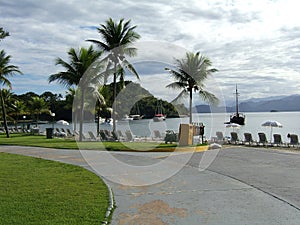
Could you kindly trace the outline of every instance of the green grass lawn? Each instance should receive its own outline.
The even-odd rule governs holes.
[[[77,224],[100,224],[105,217],[105,213],[109,203],[109,194],[106,186],[100,178],[91,172],[79,167],[52,161],[17,155],[4,153],[0,153],[0,224],[40,224],[38,225],[48,224],[55,225],[68,224],[72,225]]]
[[[170,144],[147,142],[97,142],[90,141],[88,142],[83,142],[77,143],[74,139],[68,138],[59,138],[47,139],[46,136],[39,135],[17,134],[11,134],[11,138],[6,138],[6,136],[2,134],[0,137],[0,145],[12,145],[31,146],[52,148],[65,149],[87,149],[100,150],[123,151],[154,151],[158,148],[174,148],[178,145],[174,144]]]
[[[59,138],[47,139],[46,136],[40,135],[19,134],[13,134],[9,135],[12,137],[8,138],[5,138],[7,137],[4,134],[0,135],[0,144],[3,145],[14,145],[29,146],[44,147],[53,148],[57,148],[62,149],[60,148],[69,149],[78,149],[78,147],[75,140],[74,139],[64,138]]]

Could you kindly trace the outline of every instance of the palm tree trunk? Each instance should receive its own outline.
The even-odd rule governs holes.
[[[114,85],[113,96],[113,115],[112,113],[113,117],[113,131],[115,134],[116,128],[116,101],[115,103],[116,99],[117,85],[117,80],[116,82],[117,78],[116,66],[115,64],[115,69],[113,81]]]
[[[74,116],[73,127],[74,133],[77,129],[77,112],[76,112],[75,111]],[[77,111],[77,108],[76,110]]]
[[[189,124],[192,124],[192,89],[190,89],[189,92],[190,96],[189,107],[189,111],[190,115],[189,120]]]
[[[2,89],[0,89],[0,94],[2,109],[3,121],[6,134],[7,139],[8,138],[10,137],[8,128],[7,124],[6,111],[4,100],[2,94]]]
[[[84,115],[83,117],[84,113],[84,91],[85,90],[81,89],[81,100],[80,105],[81,103],[80,110],[79,126],[79,141],[81,142],[83,139],[83,123]]]
[[[18,120],[19,114],[17,112],[16,114],[15,127],[16,131],[18,128]]]
[[[100,116],[101,110],[100,107],[97,111],[97,137],[99,135],[100,131]]]

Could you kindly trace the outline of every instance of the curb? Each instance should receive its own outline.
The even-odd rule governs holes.
[[[101,177],[100,177],[103,181],[107,187],[109,192],[109,205],[106,211],[105,218],[101,223],[101,224],[105,225],[109,224],[109,218],[110,218],[115,207],[115,203],[112,189],[108,183]]]
[[[153,149],[150,151],[148,152],[200,152],[207,151],[209,148],[209,146],[188,146],[186,147],[180,147],[164,148],[157,148]]]

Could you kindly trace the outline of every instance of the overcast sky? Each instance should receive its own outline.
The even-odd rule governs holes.
[[[32,91],[40,94],[46,91],[64,94],[67,89],[56,83],[48,83],[48,76],[63,69],[55,64],[55,58],[60,57],[67,60],[67,52],[70,47],[86,47],[90,45],[85,39],[101,39],[95,28],[110,17],[117,21],[121,18],[131,19],[132,25],[138,25],[136,30],[141,36],[141,45],[150,45],[148,41],[155,41],[153,49],[149,48],[149,52],[155,52],[154,48],[159,48],[156,42],[162,42],[165,50],[169,44],[172,54],[173,46],[192,52],[200,51],[212,61],[214,67],[219,70],[207,83],[207,89],[215,92],[221,98],[225,97],[226,102],[234,98],[233,93],[237,82],[241,94],[240,99],[245,99],[281,95],[300,94],[300,54],[300,16],[297,0],[176,0],[172,1],[142,0],[91,0],[87,1],[71,0],[53,0],[49,1],[31,0],[0,0],[0,26],[12,35],[3,40],[0,44],[0,48],[5,50],[12,58],[12,63],[18,66],[25,75],[12,77],[13,87],[13,92],[20,94]],[[165,89],[166,84],[172,81],[163,69],[168,61],[161,60],[160,56],[154,57],[150,60],[160,62],[147,67],[137,61],[136,66],[140,68],[141,84],[156,96],[165,98],[169,100],[176,96],[176,92]],[[176,53],[169,57],[176,57]]]

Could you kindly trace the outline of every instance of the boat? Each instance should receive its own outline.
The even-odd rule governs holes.
[[[153,121],[156,122],[164,121],[166,119],[166,115],[164,114],[163,113],[162,102],[160,101],[158,101],[154,117],[153,116]]]
[[[141,115],[140,114],[140,110],[137,102],[134,107],[134,113],[136,114],[132,114],[128,116],[131,118],[133,119],[131,120],[140,120],[145,116]]]
[[[99,121],[100,125],[105,125],[112,126],[113,124],[113,119],[111,118],[106,118],[104,119],[100,119]]]
[[[166,118],[164,114],[155,114],[153,118],[153,121],[156,122],[164,121]]]
[[[236,112],[232,113],[230,116],[230,122],[227,122],[227,124],[230,123],[235,123],[241,125],[245,125],[245,116],[244,114],[239,112],[238,105],[238,100],[239,92],[238,94],[237,84],[236,86],[236,90],[235,94],[236,98]]]
[[[123,118],[122,117],[121,121],[131,121],[135,118],[131,118],[133,117],[127,115],[126,113]]]
[[[137,115],[130,115],[130,117],[134,120],[141,120],[143,117],[143,115],[135,114]]]

